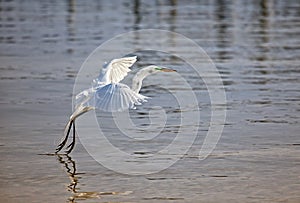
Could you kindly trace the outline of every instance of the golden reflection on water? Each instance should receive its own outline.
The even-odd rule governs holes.
[[[77,199],[78,200],[84,200],[96,198],[99,199],[103,196],[108,195],[128,195],[132,193],[132,191],[119,192],[111,191],[106,192],[88,191],[80,191],[80,188],[78,187],[79,183],[79,179],[83,178],[80,175],[86,174],[77,172],[76,166],[76,162],[74,161],[70,155],[64,154],[56,154],[57,158],[57,159],[62,166],[63,166],[64,170],[70,179],[70,182],[67,187],[67,190],[71,192],[72,194],[67,200],[67,202],[71,203],[75,203]]]

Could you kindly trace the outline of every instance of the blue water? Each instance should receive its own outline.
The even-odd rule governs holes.
[[[300,5],[299,1],[221,1],[193,1],[188,3],[183,1],[122,1],[118,2],[106,1],[22,1],[8,0],[0,2],[0,105],[1,114],[0,121],[0,188],[1,202],[288,202],[300,202],[300,159],[299,155],[300,145],[299,128],[300,116],[300,53],[299,40]],[[221,138],[212,154],[202,162],[196,159],[204,137],[209,127],[210,112],[210,103],[206,88],[201,80],[197,81],[193,75],[183,70],[181,61],[167,55],[156,55],[140,52],[140,66],[146,65],[151,61],[170,65],[191,80],[199,97],[201,113],[201,122],[199,128],[199,135],[191,148],[185,156],[168,169],[151,175],[133,176],[117,173],[102,166],[90,157],[79,141],[70,157],[39,155],[53,152],[62,135],[64,126],[72,110],[72,93],[76,75],[87,56],[100,44],[119,34],[146,28],[162,29],[182,34],[198,43],[212,59],[221,75],[226,92],[227,102],[227,115],[225,127]],[[169,143],[179,124],[172,116],[177,115],[173,103],[169,103],[164,91],[148,81],[142,93],[153,98],[154,104],[161,104],[171,112],[170,127],[166,137],[156,140],[159,147]],[[123,137],[111,137],[111,142],[122,149],[143,155],[143,146],[136,149],[127,148]],[[139,125],[143,126],[148,119],[139,111],[141,118]],[[116,132],[104,125],[107,134]]]

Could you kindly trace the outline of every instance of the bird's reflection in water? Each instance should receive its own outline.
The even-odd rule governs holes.
[[[70,183],[67,187],[68,191],[72,192],[72,196],[69,197],[67,201],[69,203],[76,203],[76,200],[84,200],[88,199],[97,198],[99,199],[101,196],[108,195],[127,195],[132,193],[132,191],[118,192],[81,192],[79,188],[78,187],[80,176],[81,175],[86,174],[84,173],[78,173],[76,170],[76,162],[67,154],[56,154],[59,162],[64,168],[66,172],[70,179]]]
[[[74,193],[78,192],[76,187],[78,183],[78,179],[81,177],[77,176],[81,174],[76,172],[76,164],[74,160],[68,155],[67,154],[61,155],[57,154],[58,161],[61,163],[66,170],[66,172],[68,175],[71,181],[71,182],[68,186],[68,190]],[[80,173],[82,174],[84,174],[85,173]]]
[[[76,163],[69,155],[65,154],[57,154],[58,161],[62,164],[66,172],[70,179],[70,182],[68,186],[67,187],[68,191],[72,192],[72,197],[71,195],[68,199],[68,202],[73,203],[77,201],[75,200],[81,200],[93,198],[100,198],[101,193],[99,192],[79,192],[78,183],[79,183],[80,175],[85,174],[83,173],[78,173],[76,169]]]

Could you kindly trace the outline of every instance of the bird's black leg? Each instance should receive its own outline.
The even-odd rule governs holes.
[[[68,129],[67,133],[64,139],[58,146],[55,153],[59,153],[57,152],[61,151],[61,149],[66,145],[71,129],[72,125],[74,125],[74,121],[72,121],[71,120],[70,125]]]
[[[73,140],[72,141],[67,147],[68,150],[65,152],[68,154],[72,151],[75,145],[76,132],[75,129],[75,121],[73,121]]]

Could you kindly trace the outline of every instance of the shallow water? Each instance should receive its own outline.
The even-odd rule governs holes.
[[[8,0],[0,2],[0,58],[1,62],[0,88],[1,94],[0,141],[1,167],[0,172],[1,202],[287,202],[300,202],[300,196],[300,139],[299,134],[300,90],[299,1],[226,1],[193,3],[187,4],[181,1],[123,1],[117,6],[110,2],[85,1],[71,1],[33,2]],[[204,84],[183,68],[180,61],[166,55],[143,52],[139,53],[139,66],[154,62],[172,66],[181,74],[191,80],[200,102],[201,118],[198,136],[188,153],[171,167],[158,173],[140,176],[123,175],[107,169],[91,158],[79,142],[70,157],[39,155],[53,152],[57,143],[61,136],[66,121],[72,109],[72,91],[76,75],[86,57],[100,44],[118,34],[145,28],[163,29],[180,33],[197,42],[207,53],[215,63],[222,77],[227,96],[227,116],[225,128],[216,148],[208,158],[200,162],[197,157],[204,136],[208,129],[211,110],[209,98]],[[170,126],[159,139],[154,140],[155,150],[169,143],[178,127],[176,103],[170,103],[169,96],[164,89],[156,88],[160,84],[146,80],[142,93],[151,97],[154,105],[163,105],[168,111]],[[123,136],[111,136],[110,141],[123,150],[143,156],[150,152],[145,150],[145,143],[134,148]],[[142,126],[148,124],[145,112],[151,103],[137,110],[138,125]],[[114,129],[102,122],[106,133],[115,133]],[[189,130],[190,126],[182,126]]]

